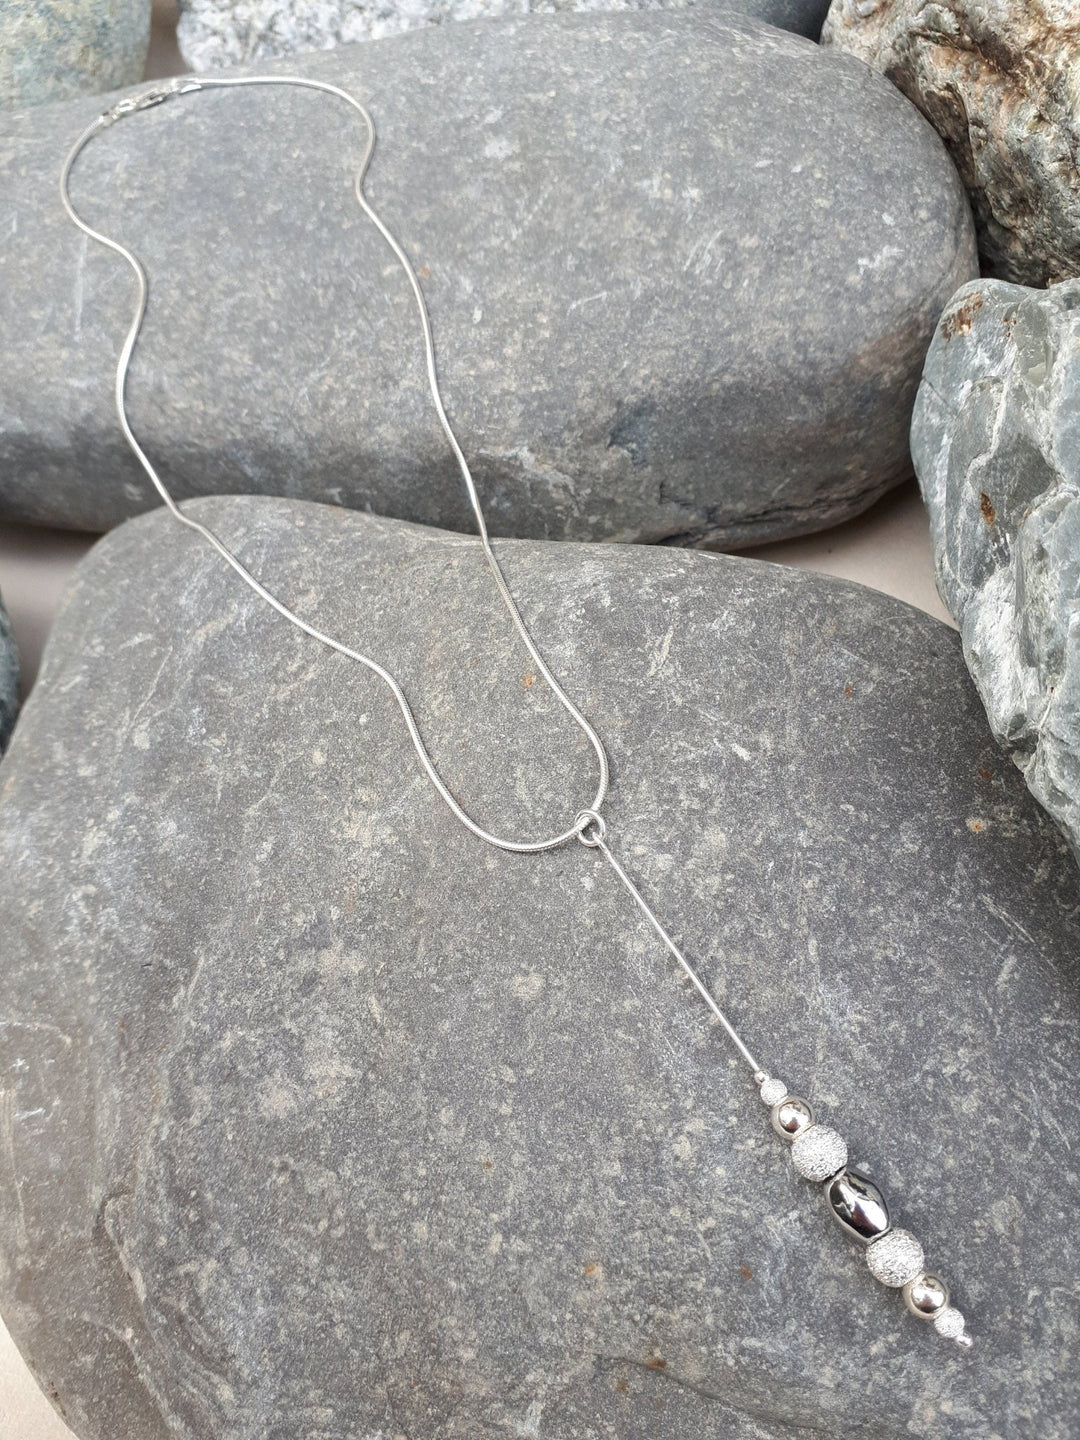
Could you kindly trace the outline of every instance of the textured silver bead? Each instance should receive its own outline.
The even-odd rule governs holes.
[[[771,1121],[774,1131],[791,1143],[801,1132],[814,1125],[813,1111],[807,1102],[799,1097],[788,1095],[772,1108]]]
[[[965,1319],[961,1311],[951,1306],[947,1306],[933,1321],[935,1331],[944,1338],[955,1340],[967,1339],[964,1335],[965,1325]]]
[[[868,1266],[875,1278],[885,1285],[898,1288],[914,1280],[922,1273],[924,1265],[924,1254],[921,1243],[909,1232],[901,1228],[889,1231],[869,1245],[866,1253]]]
[[[909,1311],[918,1318],[926,1320],[933,1320],[947,1308],[949,1299],[949,1290],[940,1278],[932,1274],[922,1272],[914,1279],[905,1284],[903,1291],[905,1303]]]
[[[792,1148],[792,1159],[796,1170],[804,1179],[819,1182],[830,1178],[846,1165],[848,1154],[846,1142],[839,1133],[827,1126],[813,1124],[796,1135]]]
[[[772,1107],[779,1103],[788,1093],[787,1086],[783,1081],[773,1077],[766,1077],[761,1084],[759,1092],[761,1099],[766,1106]]]
[[[870,1243],[888,1231],[890,1224],[888,1209],[881,1191],[869,1178],[852,1169],[845,1169],[826,1181],[825,1190],[826,1200],[833,1215],[846,1232],[865,1243]]]

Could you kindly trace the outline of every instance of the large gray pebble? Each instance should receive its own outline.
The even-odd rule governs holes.
[[[1077,83],[1080,72],[1080,31],[1077,0],[842,0],[832,0],[822,42],[853,53],[890,78],[922,110],[941,133],[968,188],[974,209],[985,270],[1008,280],[1042,286],[1080,273],[1080,109],[1077,105]]]
[[[4,0],[0,8],[0,108],[22,109],[82,94],[112,90],[139,80],[145,68],[150,34],[151,0],[108,0],[107,4],[82,0]]]
[[[1080,1187],[1066,1138],[1079,1130],[1076,877],[1065,844],[992,741],[953,631],[892,599],[802,571],[653,547],[503,544],[506,572],[556,671],[609,742],[614,777],[608,837],[762,1056],[848,1136],[967,1313],[977,1347],[967,1355],[906,1315],[800,1179],[733,1053],[603,860],[577,846],[539,857],[496,854],[463,830],[423,777],[383,682],[286,626],[202,542],[159,514],[118,529],[82,565],[0,776],[0,930],[5,942],[0,1303],[9,1327],[83,1440],[354,1440],[358,1437],[697,1440],[909,1440],[1067,1440],[1076,1433],[1079,1260],[1068,1239]],[[594,763],[514,640],[474,540],[295,502],[239,498],[199,502],[199,510],[287,601],[396,671],[455,793],[487,822],[532,835],[565,822],[592,794]]]
[[[860,510],[909,472],[907,429],[921,362],[941,306],[974,269],[973,237],[963,192],[937,137],[901,96],[854,61],[752,21],[698,11],[540,16],[441,27],[267,65],[341,83],[370,103],[380,133],[369,194],[415,260],[429,298],[448,408],[475,467],[495,532],[554,538],[673,539],[733,545],[823,527]],[[73,178],[74,197],[89,221],[133,246],[150,268],[151,304],[128,390],[133,428],[176,492],[280,491],[457,529],[473,526],[426,388],[416,315],[405,281],[351,193],[364,135],[359,117],[323,94],[253,88],[183,97],[117,125],[90,145]],[[151,505],[152,491],[121,438],[112,402],[112,368],[132,312],[133,277],[120,258],[83,238],[60,211],[55,188],[60,158],[95,108],[83,102],[7,126],[0,147],[17,232],[0,251],[0,337],[9,361],[0,401],[0,509],[9,516],[91,530]]]
[[[0,753],[4,749],[14,724],[18,706],[18,691],[19,673],[18,654],[11,623],[3,606],[0,602]]]
[[[633,10],[649,8],[684,8],[695,0],[690,0],[617,0],[491,0],[381,0],[326,0],[322,3],[297,7],[292,0],[180,0],[178,40],[186,61],[193,69],[202,70],[374,39],[435,23],[526,13],[541,14],[577,10]],[[724,0],[725,8],[817,39],[830,0]]]
[[[913,424],[913,452],[929,511],[939,590],[962,630],[966,658],[997,736],[1021,769],[1034,795],[1058,821],[1080,858],[1080,455],[1080,280],[1041,291],[985,280],[961,289],[946,311],[928,357]]]

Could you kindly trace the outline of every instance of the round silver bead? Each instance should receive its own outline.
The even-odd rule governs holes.
[[[771,1122],[774,1129],[781,1137],[791,1142],[802,1132],[814,1125],[813,1111],[807,1102],[799,1097],[787,1095],[773,1107],[771,1114]]]
[[[869,1245],[866,1252],[868,1266],[872,1274],[884,1285],[896,1288],[903,1287],[921,1275],[924,1265],[924,1253],[921,1244],[910,1232],[902,1229],[895,1229],[887,1232]]]
[[[848,1156],[848,1149],[845,1141],[839,1133],[827,1126],[812,1124],[797,1133],[792,1146],[792,1159],[796,1170],[801,1177],[810,1181],[819,1182],[826,1180],[845,1167]]]
[[[954,1307],[947,1305],[934,1320],[935,1331],[945,1339],[959,1340],[964,1337],[965,1319],[961,1311]]]
[[[914,1279],[906,1283],[903,1289],[904,1300],[909,1311],[918,1318],[926,1320],[933,1320],[947,1308],[949,1299],[949,1290],[941,1278],[926,1272],[922,1272]]]
[[[788,1093],[787,1086],[783,1081],[773,1077],[766,1077],[760,1087],[759,1092],[761,1099],[766,1106],[773,1107],[783,1100]]]

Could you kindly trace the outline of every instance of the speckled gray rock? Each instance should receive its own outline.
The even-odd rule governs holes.
[[[447,405],[474,466],[495,533],[561,538],[743,543],[822,527],[860,510],[910,471],[907,434],[918,375],[941,306],[974,269],[974,245],[964,194],[937,137],[901,96],[855,61],[746,19],[698,11],[564,15],[455,24],[265,65],[340,82],[370,102],[380,134],[368,192],[416,261],[429,297]],[[90,221],[131,243],[149,266],[152,301],[128,390],[133,426],[177,493],[278,491],[462,530],[473,524],[426,389],[416,315],[406,283],[351,194],[363,136],[354,112],[312,93],[250,89],[179,98],[113,128],[88,149],[74,177],[73,194]],[[94,107],[78,103],[0,130],[0,163],[18,220],[18,243],[0,247],[0,338],[9,364],[0,396],[0,511],[25,519],[97,530],[151,504],[151,489],[123,442],[112,406],[112,368],[132,307],[132,276],[115,255],[85,240],[61,213],[55,191],[59,159]]]
[[[913,452],[930,515],[939,591],[961,628],[966,658],[997,736],[1022,770],[1034,795],[1059,822],[1080,857],[1080,441],[1080,281],[1040,291],[987,280],[961,289],[944,315],[927,360],[912,430]]]
[[[969,189],[976,218],[985,270],[1008,280],[1041,285],[1080,273],[1080,105],[1080,13],[1075,0],[833,0],[822,36],[824,44],[846,49],[890,77],[940,131]]]
[[[0,107],[25,108],[90,92],[108,91],[138,81],[143,74],[149,45],[151,0],[4,0],[0,8]]]
[[[10,621],[0,601],[0,753],[5,747],[16,717],[18,705],[18,685],[19,673],[17,649]]]
[[[629,10],[692,7],[693,0],[601,0],[479,0],[337,0],[318,0],[299,9],[289,0],[180,0],[178,40],[186,62],[197,71],[375,39],[436,23],[531,13],[546,14],[577,10]],[[830,0],[725,0],[725,8],[813,38],[818,37]]]
[[[1076,1366],[1080,1259],[1065,1243],[1080,1191],[1075,1160],[1060,1138],[1079,1129],[1076,875],[1064,842],[991,738],[953,631],[882,595],[804,572],[657,547],[503,544],[507,574],[556,670],[608,740],[614,773],[608,835],[762,1053],[849,1140],[966,1311],[979,1347],[966,1356],[903,1313],[792,1166],[741,1066],[600,859],[577,846],[539,858],[495,854],[463,830],[422,776],[382,682],[285,626],[198,539],[158,514],[116,531],[82,565],[4,765],[0,828],[0,928],[5,947],[0,1310],[83,1440],[280,1440],[309,1437],[782,1440],[871,1435],[877,1440],[1070,1440],[1080,1406]],[[455,792],[481,818],[531,834],[561,822],[593,793],[591,754],[522,657],[473,540],[296,502],[239,498],[199,502],[199,510],[302,612],[394,666]]]

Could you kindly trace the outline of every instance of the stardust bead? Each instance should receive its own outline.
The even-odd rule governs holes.
[[[781,1137],[791,1142],[802,1132],[814,1125],[814,1119],[812,1109],[806,1101],[796,1096],[787,1095],[773,1107],[771,1114],[771,1122],[774,1129]]]
[[[787,1096],[788,1090],[785,1082],[774,1077],[766,1077],[761,1083],[759,1091],[760,1097],[764,1104],[769,1107],[774,1107]]]
[[[914,1280],[923,1272],[924,1254],[921,1244],[909,1231],[897,1229],[887,1232],[869,1245],[866,1253],[868,1266],[872,1274],[884,1285],[896,1288],[902,1287]]]
[[[845,1231],[867,1245],[888,1231],[890,1224],[888,1209],[882,1193],[870,1179],[854,1169],[845,1169],[825,1182],[825,1194],[831,1213]]]
[[[933,1274],[922,1272],[914,1279],[905,1284],[903,1291],[905,1303],[909,1311],[918,1318],[926,1320],[934,1320],[948,1307],[949,1295],[948,1288],[942,1280]]]
[[[830,1178],[846,1165],[848,1154],[846,1142],[839,1133],[827,1126],[812,1124],[797,1133],[792,1146],[792,1160],[798,1174],[805,1180],[820,1182]]]
[[[965,1345],[970,1345],[970,1339],[964,1334],[965,1326],[965,1319],[961,1311],[951,1306],[947,1306],[933,1321],[935,1331],[944,1338],[953,1340]]]

